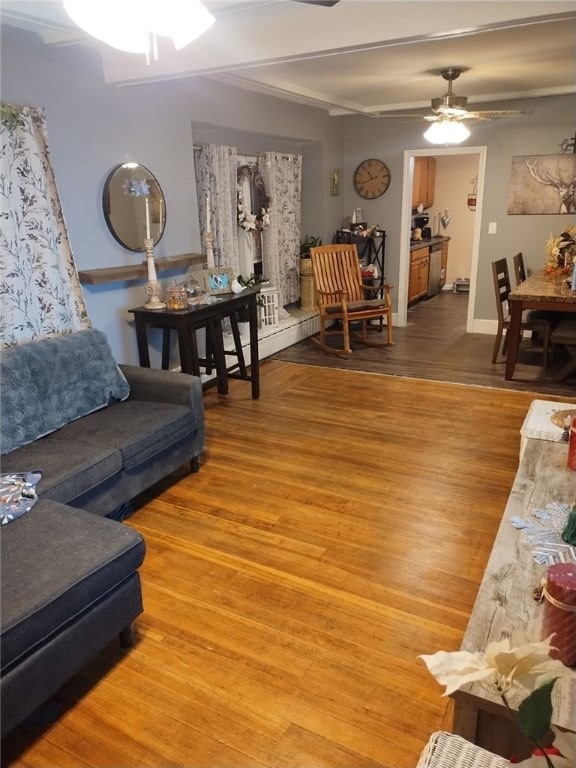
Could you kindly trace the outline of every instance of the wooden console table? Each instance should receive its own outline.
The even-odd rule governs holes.
[[[228,394],[228,377],[250,381],[252,398],[258,400],[260,393],[259,376],[258,327],[257,297],[261,287],[245,289],[241,294],[224,294],[212,297],[211,303],[199,303],[182,310],[149,310],[142,307],[128,310],[134,315],[140,364],[144,367],[150,367],[150,361],[147,326],[163,329],[162,352],[162,368],[169,369],[170,333],[174,329],[177,333],[181,368],[183,372],[199,376],[201,364],[196,345],[196,329],[205,328],[211,342],[219,394]],[[237,356],[237,363],[227,368],[221,325],[223,318],[237,319],[238,313],[243,310],[247,311],[250,328],[250,372],[246,371],[236,322],[232,324],[236,349],[229,353]],[[204,361],[205,367],[211,368],[211,361]]]
[[[528,439],[464,637],[461,649],[472,652],[485,649],[489,642],[509,638],[512,646],[540,640],[540,627],[543,605],[534,601],[532,593],[546,573],[546,567],[535,562],[532,553],[532,546],[525,541],[522,533],[510,523],[513,516],[528,518],[532,510],[541,508],[551,501],[573,503],[576,493],[576,474],[567,468],[567,444],[534,439]],[[453,694],[455,703],[453,732],[486,749],[506,757],[514,752],[519,753],[524,745],[518,741],[518,732],[500,699],[481,684],[475,683]],[[576,730],[576,680],[558,679],[553,692],[553,723],[567,730]]]

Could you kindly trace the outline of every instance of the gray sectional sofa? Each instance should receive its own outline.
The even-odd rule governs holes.
[[[201,380],[187,374],[116,364],[103,332],[93,329],[4,349],[0,357],[2,473],[42,470],[38,495],[107,517],[144,490],[188,461],[196,471],[205,440]]]
[[[118,521],[132,498],[189,461],[196,472],[205,441],[201,380],[186,374],[116,364],[103,332],[91,329],[6,349],[0,355],[2,474],[39,471],[43,474],[37,486],[38,500],[24,515],[0,527],[1,563],[1,679],[2,736],[14,727],[50,696],[114,635],[119,635],[124,645],[130,645],[132,621],[143,610],[138,569],[144,558],[145,542],[138,532]]]

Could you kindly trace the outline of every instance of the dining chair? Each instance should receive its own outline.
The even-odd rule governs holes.
[[[492,262],[492,268],[497,310],[498,326],[493,351],[492,360],[493,364],[497,362],[501,341],[506,330],[506,334],[502,347],[502,355],[506,355],[508,340],[508,333],[510,326],[510,319],[508,303],[508,297],[511,290],[509,271],[507,260],[503,258]],[[550,343],[551,323],[548,319],[534,316],[523,319],[521,326],[521,333],[526,330],[538,333],[542,339],[542,365],[545,370],[548,363],[548,355]]]
[[[363,282],[356,244],[329,244],[310,248],[310,255],[318,305],[320,325],[320,337],[311,339],[329,353],[336,354],[351,353],[350,339],[352,335],[368,346],[380,347],[393,345],[392,336],[392,306],[390,294],[390,288],[387,284],[374,286],[371,282]],[[367,322],[374,319],[380,320],[378,331],[382,332],[384,318],[387,326],[387,343],[377,342],[368,338],[368,330],[376,330]],[[343,340],[343,346],[340,350],[327,344],[328,336],[340,335]],[[350,330],[350,324],[360,322],[360,332]]]
[[[569,355],[569,359],[561,369],[557,371],[554,377],[557,380],[566,380],[576,369],[576,320],[572,319],[566,319],[561,321],[551,334],[551,342],[553,346],[559,345],[563,346]]]
[[[530,310],[525,314],[525,319],[532,325],[537,325],[537,321],[546,320],[550,322],[551,331],[555,326],[559,319],[559,314],[555,312],[551,312],[543,310]],[[527,276],[522,252],[518,252],[513,258],[515,281],[516,287],[526,280]],[[539,338],[539,331],[537,327],[532,332],[532,339],[535,340]]]
[[[515,283],[516,287],[521,283],[525,281],[527,276],[522,252],[518,252],[513,258],[515,279]]]

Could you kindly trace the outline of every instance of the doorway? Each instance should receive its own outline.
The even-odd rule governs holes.
[[[477,203],[473,226],[470,274],[470,285],[466,324],[466,331],[471,333],[473,329],[475,297],[477,280],[478,256],[482,215],[482,204],[486,157],[486,147],[452,147],[416,150],[405,150],[404,156],[403,190],[401,224],[398,300],[398,306],[396,324],[401,327],[408,325],[408,277],[410,261],[410,227],[412,212],[412,191],[414,171],[414,158],[420,156],[432,156],[439,158],[454,156],[474,156],[477,160]],[[433,211],[439,207],[435,204]]]

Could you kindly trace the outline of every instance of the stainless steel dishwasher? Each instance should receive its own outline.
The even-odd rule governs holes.
[[[428,296],[432,296],[439,292],[441,288],[441,277],[442,241],[431,243],[429,258],[429,265]]]

